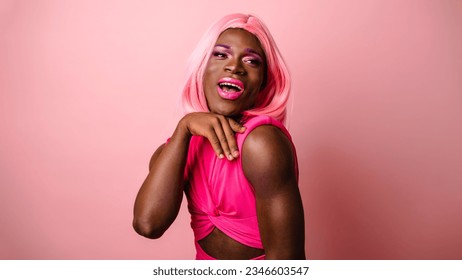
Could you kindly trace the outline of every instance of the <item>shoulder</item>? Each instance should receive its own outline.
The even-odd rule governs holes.
[[[292,152],[292,143],[287,134],[283,132],[280,128],[271,124],[266,124],[253,128],[252,130],[247,136],[243,144],[243,149],[247,150],[247,153],[252,153],[261,151],[265,150],[271,154],[283,151],[285,152],[287,151]]]
[[[252,130],[245,139],[242,149],[242,164],[245,176],[256,189],[257,193],[259,186],[283,185],[284,182],[296,180],[296,160],[294,147],[287,133],[283,132],[280,127],[272,125],[260,125]]]
[[[262,133],[254,132],[254,130],[261,131],[263,127],[272,127],[272,129],[280,129],[278,130],[273,130],[277,132],[282,132],[281,136],[285,134],[285,135],[291,142],[291,138],[290,134],[285,127],[281,122],[271,117],[264,115],[256,115],[258,116],[253,116],[246,120],[243,124],[246,128],[245,132],[241,134],[237,134],[237,139],[241,147],[246,140],[248,136],[250,136],[255,138],[255,136],[260,136],[266,134],[268,134],[264,132]],[[271,130],[270,128],[266,130]]]

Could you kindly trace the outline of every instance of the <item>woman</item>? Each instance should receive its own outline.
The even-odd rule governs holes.
[[[288,132],[283,126],[286,116],[286,108],[290,87],[288,71],[270,34],[262,22],[257,17],[240,14],[233,14],[225,17],[215,23],[204,36],[193,54],[189,64],[188,79],[183,92],[184,107],[187,113],[179,122],[171,138],[157,149],[151,158],[149,173],[139,192],[135,202],[133,226],[138,233],[149,238],[159,238],[174,221],[178,213],[184,192],[187,196],[191,222],[195,237],[196,259],[304,259],[304,224],[303,209],[298,186],[298,170],[295,150]]]

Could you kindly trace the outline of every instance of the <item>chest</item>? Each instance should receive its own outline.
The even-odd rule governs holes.
[[[213,207],[218,207],[223,210],[230,213],[235,213],[239,215],[246,216],[255,214],[255,196],[253,188],[246,178],[239,158],[231,161],[224,159],[219,159],[215,154],[212,147],[206,138],[201,138],[191,141],[185,175],[190,184],[185,190],[190,206],[207,209]]]

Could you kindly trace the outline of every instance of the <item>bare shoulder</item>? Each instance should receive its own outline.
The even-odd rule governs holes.
[[[252,156],[250,159],[258,160],[267,157],[272,158],[278,155],[282,155],[285,157],[289,156],[293,156],[293,150],[291,141],[288,138],[278,127],[271,125],[263,125],[256,128],[249,134],[245,140],[243,145],[243,149],[244,157],[247,155]]]
[[[256,128],[249,134],[244,142],[242,149],[242,163],[245,175],[250,182],[256,189],[265,189],[274,186],[279,187],[284,185],[288,182],[296,181],[294,152],[292,144],[288,137],[277,127],[270,125],[264,125]]]

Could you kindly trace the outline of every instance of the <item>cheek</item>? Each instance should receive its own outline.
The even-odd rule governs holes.
[[[260,91],[264,89],[265,83],[265,75],[261,73],[258,73],[255,78],[254,83],[255,90]]]
[[[203,84],[204,90],[212,90],[216,88],[217,84],[216,80],[217,80],[215,75],[214,72],[208,72],[210,73],[205,72],[204,75]]]
[[[217,63],[213,61],[209,61],[211,62],[208,62],[207,66],[206,66],[204,74],[209,76],[213,76],[219,71],[220,65]]]

